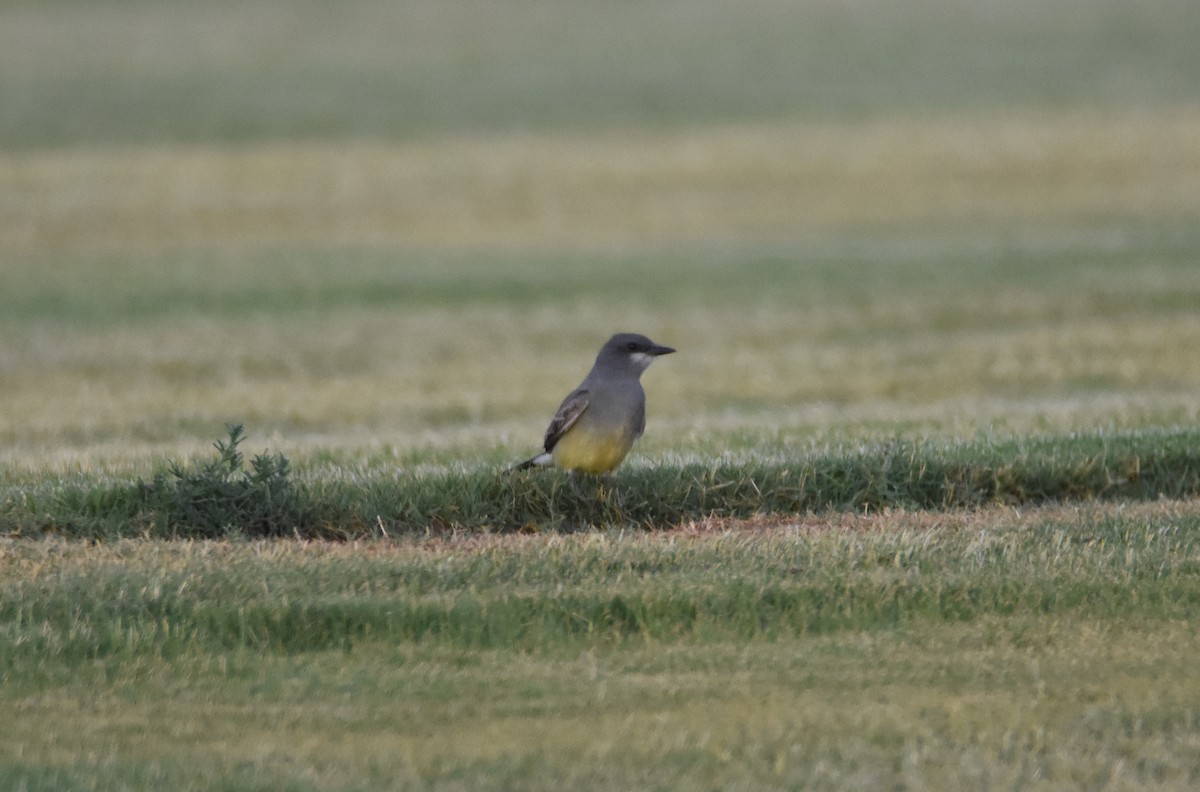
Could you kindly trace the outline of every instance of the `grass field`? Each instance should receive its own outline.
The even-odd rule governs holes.
[[[0,788],[24,790],[728,789],[1194,789],[1200,778],[1200,703],[1194,626],[1200,601],[1200,64],[1200,5],[1188,0],[1005,0],[599,3],[351,0],[334,8],[306,0],[0,0],[0,712]],[[680,350],[647,372],[648,432],[615,480],[575,493],[560,475],[504,477],[502,467],[536,450],[549,416],[614,330],[638,330]],[[231,423],[246,426],[237,464],[212,451]]]
[[[127,541],[97,546],[55,541],[4,544],[2,669],[8,718],[0,732],[9,759],[0,772],[10,788],[424,789],[851,788],[1186,789],[1195,784],[1200,754],[1195,629],[1200,511],[1194,501],[1133,507],[883,514],[729,526],[708,521],[653,535],[612,533],[338,544]]]

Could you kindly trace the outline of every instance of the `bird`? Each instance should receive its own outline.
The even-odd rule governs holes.
[[[633,333],[616,333],[602,346],[590,371],[578,387],[565,398],[547,428],[544,439],[544,451],[514,466],[514,470],[553,465],[568,472],[598,475],[609,474],[619,466],[645,429],[645,394],[639,378],[656,358],[677,351],[670,347],[657,344],[644,335]]]

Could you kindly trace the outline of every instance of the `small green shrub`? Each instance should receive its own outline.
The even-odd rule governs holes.
[[[245,436],[242,424],[227,425],[228,439],[216,441],[217,458],[189,469],[175,461],[148,482],[139,482],[144,516],[149,518],[157,534],[180,537],[217,537],[236,532],[252,536],[279,536],[297,532],[304,521],[302,499],[290,475],[290,462],[281,454],[260,454],[252,457],[246,470],[243,454],[238,449]]]

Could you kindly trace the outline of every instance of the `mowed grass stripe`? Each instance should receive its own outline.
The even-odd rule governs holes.
[[[172,657],[240,649],[286,653],[353,648],[375,643],[429,644],[470,649],[539,649],[627,642],[753,641],[849,630],[899,629],[918,622],[954,622],[989,617],[1073,615],[1110,620],[1193,619],[1200,607],[1200,504],[1167,501],[1135,507],[1092,506],[1028,511],[1005,508],[937,514],[925,512],[839,517],[755,529],[624,534],[614,532],[482,540],[377,540],[360,544],[124,541],[100,547],[78,543],[7,541],[4,545],[5,574],[0,597],[0,651],[4,676],[37,676],[102,658]]]
[[[9,209],[0,219],[0,247],[18,252],[158,251],[236,245],[396,244],[459,251],[595,250],[598,246],[736,239],[768,239],[860,229],[875,231],[1022,229],[1026,234],[1070,227],[1188,223],[1200,210],[1200,198],[1193,176],[1200,164],[1195,141],[1200,115],[1186,105],[1119,113],[1028,110],[891,119],[865,123],[760,123],[667,130],[465,138],[403,143],[276,143],[217,148],[207,146],[53,151],[0,155],[0,200],[8,198]]]

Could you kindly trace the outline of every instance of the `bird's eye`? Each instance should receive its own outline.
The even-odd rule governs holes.
[[[633,352],[637,351],[638,348],[636,342],[630,342],[626,345],[628,351]]]

